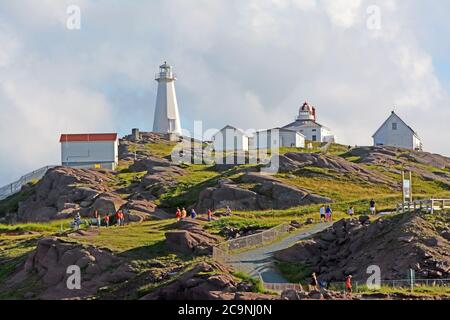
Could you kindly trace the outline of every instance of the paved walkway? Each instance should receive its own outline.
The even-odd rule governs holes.
[[[244,271],[250,275],[257,277],[261,276],[262,280],[267,283],[288,283],[288,281],[281,275],[275,269],[273,265],[273,253],[289,247],[299,241],[309,237],[314,234],[320,232],[329,227],[332,223],[320,223],[307,230],[299,231],[293,233],[279,241],[270,245],[252,250],[237,254],[231,256],[230,263],[238,269]]]

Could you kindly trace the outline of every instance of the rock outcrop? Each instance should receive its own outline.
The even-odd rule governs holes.
[[[68,167],[57,167],[49,170],[43,178],[39,181],[35,187],[35,192],[27,199],[19,204],[17,219],[20,221],[46,221],[70,217],[76,212],[89,213],[93,204],[99,195],[112,192],[107,183],[113,180],[110,172],[104,171],[70,168]]]
[[[302,264],[319,274],[321,280],[330,281],[343,281],[348,274],[352,274],[355,280],[362,280],[367,279],[367,266],[376,265],[380,267],[383,279],[404,279],[409,268],[415,269],[417,277],[424,278],[437,278],[450,276],[450,259],[448,255],[450,251],[450,242],[442,236],[448,231],[449,217],[442,216],[448,223],[436,224],[427,220],[427,215],[417,213],[400,215],[389,218],[381,218],[371,223],[365,216],[358,219],[346,219],[338,221],[331,227],[309,240],[303,241],[287,249],[275,253],[277,260]]]
[[[268,300],[277,299],[277,296],[248,292],[253,288],[244,286],[240,283],[230,274],[230,270],[222,265],[215,263],[200,263],[190,270],[186,272],[170,284],[155,291],[141,298],[143,300]],[[250,290],[248,291],[239,291],[244,287]]]
[[[173,251],[185,254],[204,255],[208,255],[212,254],[212,247],[218,243],[219,238],[210,234],[204,230],[200,222],[189,218],[178,222],[176,226],[179,230],[171,231],[165,233],[167,247]]]
[[[341,157],[319,153],[287,153],[284,155],[279,155],[279,172],[282,173],[307,174],[301,171],[310,167],[318,168],[324,170],[323,172],[313,172],[310,174],[323,175],[329,174],[332,177],[341,175],[350,179],[355,180],[372,183],[379,183],[398,186],[398,183],[391,178],[372,171],[352,162],[348,161]]]
[[[450,188],[450,158],[444,156],[418,151],[413,151],[399,148],[383,146],[384,147],[360,147],[352,149],[343,156],[348,157],[352,157],[356,158],[358,163],[372,165],[376,165],[384,168],[392,173],[400,174],[400,170],[396,168],[402,167],[405,170],[409,170],[427,180],[432,181],[439,181]]]
[[[215,210],[225,208],[228,206],[232,209],[239,210],[256,210],[279,209],[285,209],[296,206],[332,202],[330,198],[317,195],[312,193],[307,190],[294,187],[286,184],[272,177],[254,173],[243,174],[239,181],[223,180],[219,182],[218,186],[205,189],[200,193],[197,205],[198,210],[203,211],[210,208]],[[248,189],[242,186],[251,185]]]
[[[31,298],[46,299],[64,299],[85,298],[96,294],[98,289],[108,284],[118,284],[131,278],[135,275],[129,266],[107,249],[100,249],[88,246],[66,242],[53,237],[43,239],[38,242],[36,250],[30,254],[22,268],[13,276],[7,282],[7,286],[16,286],[21,284],[25,280],[31,276],[37,277],[40,283],[42,289],[38,295]],[[78,266],[81,271],[81,290],[70,290],[67,286],[68,277],[73,273],[68,272],[68,266]]]

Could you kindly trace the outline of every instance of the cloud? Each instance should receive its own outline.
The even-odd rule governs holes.
[[[317,107],[319,122],[332,128],[343,144],[371,144],[371,136],[394,108],[424,138],[426,150],[450,154],[448,123],[450,119],[448,89],[443,86],[437,72],[434,52],[448,51],[432,27],[448,28],[450,24],[443,14],[436,22],[420,0],[412,0],[407,3],[397,0],[281,0],[221,1],[199,0],[129,1],[125,4],[118,0],[80,1],[24,1],[0,3],[0,66],[0,112],[3,125],[0,129],[0,185],[36,168],[59,160],[58,136],[62,132],[97,131],[118,131],[122,134],[128,133],[133,126],[149,131],[152,125],[156,86],[154,75],[160,63],[165,60],[174,65],[179,80],[176,85],[183,127],[192,129],[194,120],[203,120],[205,128],[220,128],[229,123],[244,129],[281,126],[294,120],[300,103],[307,100]],[[65,26],[67,4],[77,4],[81,6],[82,30],[69,32]],[[381,30],[369,30],[366,26],[368,5],[379,5],[381,16]],[[445,10],[449,6],[438,1],[430,1],[433,11]]]

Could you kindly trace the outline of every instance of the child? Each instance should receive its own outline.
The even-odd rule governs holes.
[[[348,210],[348,215],[353,216],[354,214],[354,208],[352,207],[351,206]]]

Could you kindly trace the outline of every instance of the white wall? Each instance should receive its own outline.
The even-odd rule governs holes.
[[[398,147],[410,149],[414,149],[420,147],[420,140],[417,139],[412,131],[404,124],[402,120],[395,115],[391,115],[389,119],[384,123],[382,127],[374,136],[374,145],[377,146],[381,145]],[[393,123],[397,123],[397,128],[395,131],[393,128]]]
[[[231,128],[223,129],[213,136],[214,151],[249,151],[249,137],[244,134],[239,130]]]
[[[61,142],[61,161],[63,165],[87,167],[93,167],[94,164],[109,163],[118,164],[118,140],[114,141],[102,141],[80,142]]]
[[[257,149],[268,149],[282,147],[294,147],[301,148],[305,146],[305,140],[303,136],[299,133],[294,131],[280,130],[264,130],[256,133],[254,138],[252,148]],[[278,137],[274,136],[278,133]],[[276,145],[273,144],[276,143]]]

